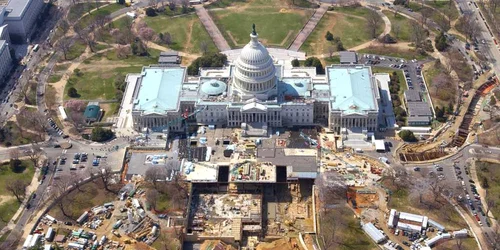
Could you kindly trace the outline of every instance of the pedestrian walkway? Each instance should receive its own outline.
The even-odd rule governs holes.
[[[200,5],[196,5],[198,6],[195,6],[196,13],[210,36],[218,49],[222,52],[222,51],[226,51],[231,49],[229,45],[216,25],[204,7]]]
[[[315,28],[328,9],[329,4],[322,4],[315,12],[312,17],[311,17],[303,28],[295,38],[291,45],[290,45],[288,49],[294,51],[299,51],[300,48],[305,41]]]

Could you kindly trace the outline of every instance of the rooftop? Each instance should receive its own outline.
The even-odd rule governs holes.
[[[408,106],[408,109],[409,117],[416,116],[432,116],[432,113],[428,103],[422,102],[409,102],[407,106]]]
[[[422,100],[420,94],[417,90],[412,89],[405,91],[405,93],[404,94],[407,102],[420,102]]]
[[[285,97],[289,96],[290,97],[306,97],[310,96],[311,85],[311,81],[310,78],[283,78],[281,82],[279,84],[279,91],[280,95],[284,95]]]
[[[357,62],[357,56],[356,52],[350,51],[341,51],[339,52],[340,58],[340,63],[342,64],[347,63],[352,64],[356,64]]]
[[[330,85],[331,103],[333,110],[341,110],[347,113],[362,113],[371,110],[376,110],[377,108],[376,100],[372,83],[370,67],[361,65],[351,65],[349,66],[333,65],[331,67],[327,67],[328,80]]]
[[[142,74],[140,89],[134,102],[136,103],[134,110],[142,110],[146,113],[165,113],[166,111],[177,110],[179,98],[179,94],[184,80],[185,69],[181,67],[174,67],[170,68],[160,67],[144,67],[141,76]]]
[[[6,8],[11,11],[8,15],[8,17],[21,17],[28,6],[33,0],[10,0],[7,5]]]
[[[272,148],[257,148],[257,157],[258,161],[263,162],[269,162],[277,166],[289,166],[293,165],[293,172],[317,172],[316,151],[315,149],[294,149]]]
[[[128,180],[132,175],[138,175],[145,176],[146,171],[150,168],[155,167],[161,167],[165,168],[168,172],[175,171],[180,171],[180,162],[177,160],[169,159],[169,155],[163,153],[159,151],[157,152],[133,152],[129,162],[126,175]]]
[[[88,105],[85,110],[84,113],[84,117],[87,118],[93,118],[97,119],[99,114],[100,107],[97,105]]]

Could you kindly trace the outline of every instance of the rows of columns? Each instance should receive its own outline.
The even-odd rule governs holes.
[[[242,114],[243,118],[243,121],[248,123],[253,122],[267,122],[267,114],[265,113],[244,113]]]

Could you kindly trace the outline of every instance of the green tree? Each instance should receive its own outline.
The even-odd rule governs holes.
[[[145,9],[147,10],[145,11],[147,16],[153,17],[157,15],[157,13],[155,9],[151,7]]]
[[[71,87],[70,87],[67,92],[68,96],[74,98],[80,97],[79,96],[79,95],[76,89],[77,88]]]
[[[445,37],[443,32],[441,32],[437,37],[436,35],[435,42],[435,46],[438,51],[442,51],[446,50],[448,46],[447,42],[447,38]]]
[[[491,106],[495,106],[497,102],[495,97],[493,96],[490,97],[489,105]]]
[[[448,104],[446,112],[448,113],[446,114],[453,114],[454,109],[453,107],[453,103],[450,101]]]
[[[489,187],[488,179],[485,177],[483,177],[482,182],[482,187],[486,189],[490,188]]]
[[[334,38],[333,34],[329,31],[328,30],[325,36],[325,39],[328,41],[333,41],[334,39]]]
[[[11,159],[9,163],[10,168],[12,172],[17,173],[22,173],[25,169],[26,167],[23,165],[21,160],[17,159]]]
[[[227,57],[225,54],[219,53],[208,53],[194,60],[188,68],[188,74],[191,75],[198,75],[199,73],[199,69],[201,68],[216,67],[221,67],[225,65],[227,61]]]
[[[295,67],[299,67],[300,65],[300,63],[298,59],[293,59],[291,62],[292,66]]]
[[[403,130],[399,132],[399,136],[406,142],[416,142],[417,140],[417,139],[412,131],[407,130]]]
[[[310,57],[305,60],[304,65],[307,67],[315,67],[316,69],[316,73],[319,74],[324,74],[324,68],[321,62],[318,58],[314,57]]]
[[[114,137],[114,133],[109,129],[105,129],[101,127],[95,127],[92,131],[91,136],[92,137],[90,137],[92,141],[101,142],[103,142],[111,139]]]
[[[339,40],[336,44],[337,51],[345,51],[345,49],[342,42]]]

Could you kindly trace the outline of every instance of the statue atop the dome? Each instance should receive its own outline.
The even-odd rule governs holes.
[[[252,35],[257,35],[256,28],[255,30],[255,25],[253,22],[252,26],[253,32],[252,30]]]

